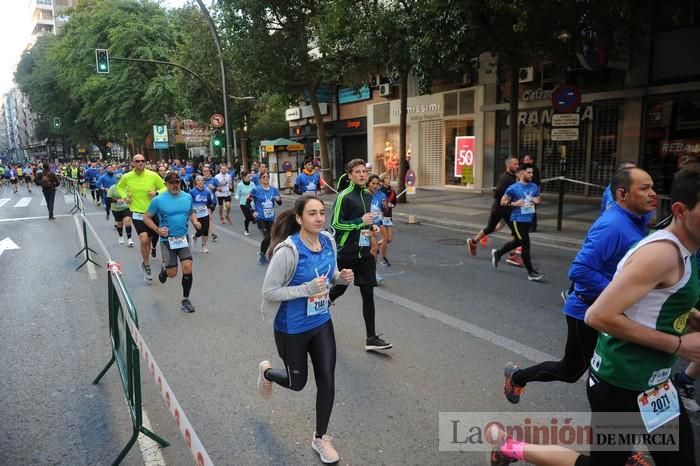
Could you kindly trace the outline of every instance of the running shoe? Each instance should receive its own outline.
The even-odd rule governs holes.
[[[142,263],[142,270],[144,274],[144,280],[148,281],[148,282],[152,281],[152,277],[150,265],[147,265]]]
[[[393,345],[387,342],[380,338],[381,334],[376,336],[370,337],[366,339],[365,350],[367,351],[386,350],[392,348]]]
[[[498,250],[496,249],[492,249],[491,252],[491,261],[494,268],[496,268],[498,267],[498,263],[500,259],[500,257],[498,254]]]
[[[481,238],[480,243],[482,247],[487,247],[488,243],[488,236],[485,236]]]
[[[505,379],[504,386],[504,393],[508,401],[514,404],[516,404],[520,401],[520,397],[523,392],[525,387],[521,387],[513,383],[512,376],[521,369],[519,366],[509,361],[505,367],[504,372]]]
[[[389,258],[384,257],[383,260],[384,265],[387,266],[391,266],[391,264],[388,259]]]
[[[184,312],[191,313],[195,312],[195,309],[189,299],[183,299],[181,303],[181,308]]]
[[[204,247],[202,247],[201,252],[204,254],[208,254],[209,252],[208,248]]]
[[[244,233],[245,236],[250,236],[250,232],[247,230],[245,230]]]
[[[695,387],[693,383],[685,383],[680,380],[681,371],[673,376],[672,381],[677,390],[682,402],[687,410],[694,413],[700,411],[700,405],[695,401],[694,392]]]
[[[155,247],[151,247],[151,252],[150,250],[151,257],[156,257],[156,249]]]
[[[517,267],[521,267],[523,266],[523,262],[519,254],[515,253],[511,253],[506,259],[506,263]]]
[[[377,283],[380,283],[384,281],[384,279],[381,275],[377,274],[375,274],[376,279]]]
[[[325,433],[321,438],[316,438],[315,434],[311,445],[313,450],[317,452],[320,456],[321,461],[325,464],[333,464],[339,462],[339,456],[337,452],[333,446],[331,442],[333,437]]]
[[[264,375],[267,370],[271,369],[272,366],[270,362],[266,360],[259,363],[258,375],[257,382],[257,388],[258,392],[263,399],[269,399],[272,394],[272,382],[266,379]]]
[[[166,282],[167,278],[167,274],[166,270],[165,263],[161,263],[161,269],[158,276],[159,281],[163,284]]]
[[[268,261],[264,254],[262,254],[259,250],[257,253],[257,260],[258,264],[263,265],[267,264],[268,262]]]
[[[476,256],[477,250],[477,246],[476,241],[470,238],[471,239],[467,239],[467,247],[469,251],[469,252],[472,256]]]
[[[216,242],[218,238],[218,235],[217,235],[213,233],[212,232],[211,238],[213,242]]]
[[[535,270],[532,272],[528,273],[528,280],[531,281],[539,281],[543,279],[545,275]]]
[[[118,242],[119,245],[124,244],[124,240],[123,237],[120,236]]]
[[[509,447],[512,448],[514,440],[510,440],[505,436],[505,432],[501,431],[495,425],[491,425],[487,433],[491,439],[498,439],[498,443],[492,450],[489,458],[491,466],[506,466],[513,463],[517,463],[518,459],[513,457],[506,453],[506,444],[510,443]]]
[[[109,221],[109,217],[110,217],[109,211],[107,211],[106,214],[106,221]]]
[[[130,247],[134,247],[134,243],[132,239],[130,237],[127,242],[129,248]]]

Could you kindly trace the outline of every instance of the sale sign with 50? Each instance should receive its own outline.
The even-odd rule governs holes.
[[[476,148],[475,136],[460,136],[455,138],[455,156],[454,177],[461,177],[463,172],[463,167],[469,167],[473,168],[475,166]]]

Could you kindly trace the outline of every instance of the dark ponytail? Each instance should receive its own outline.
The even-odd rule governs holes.
[[[275,247],[290,236],[300,231],[301,225],[296,221],[296,217],[302,217],[304,209],[307,203],[313,200],[323,203],[321,200],[313,195],[304,195],[295,201],[294,207],[286,210],[277,216],[271,230],[271,240],[266,254],[268,258],[272,257]]]

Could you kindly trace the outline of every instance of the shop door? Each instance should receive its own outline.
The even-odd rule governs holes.
[[[343,158],[342,163],[343,167],[350,161],[357,158],[360,158],[366,161],[367,159],[367,139],[365,134],[362,135],[346,136],[342,138],[342,150]]]
[[[442,120],[433,120],[429,121],[422,121],[419,125],[419,156],[418,179],[419,187],[443,186],[444,178],[444,128]]]

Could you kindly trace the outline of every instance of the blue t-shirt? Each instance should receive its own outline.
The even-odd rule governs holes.
[[[185,168],[187,176],[188,175],[192,175],[194,172],[194,167],[190,165],[187,165]]]
[[[202,211],[200,215],[199,213],[198,207],[207,207],[214,204],[216,202],[213,194],[208,188],[204,187],[200,190],[199,188],[195,187],[188,191],[193,200],[193,210],[197,213],[197,217],[200,218],[204,217],[208,215],[208,210]],[[203,214],[206,212],[206,215]]]
[[[370,207],[370,211],[374,216],[373,224],[378,225],[382,225],[382,205],[387,201],[387,197],[385,193],[378,189],[374,194],[372,198]]]
[[[214,177],[210,177],[212,178],[206,179],[204,181],[204,186],[207,187],[215,196],[216,190],[220,185],[219,181]]]
[[[279,197],[281,198],[280,194],[277,188],[271,186],[266,190],[261,186],[253,188],[249,196],[253,199],[255,210],[258,214],[257,219],[267,221],[274,221],[275,217],[275,211],[274,207],[276,202],[275,198]]]
[[[99,177],[99,173],[98,169],[90,167],[85,170],[85,177],[89,184],[95,186],[97,185],[97,181]]]
[[[190,194],[182,192],[175,196],[169,192],[165,192],[152,199],[148,208],[148,213],[152,215],[158,215],[160,227],[168,227],[168,237],[186,236],[188,233],[188,220],[193,211],[193,199]],[[161,242],[167,242],[167,239],[161,237]]]
[[[320,190],[320,175],[317,173],[313,173],[310,175],[302,171],[296,178],[295,185],[298,186],[301,193],[312,192],[316,192]]]
[[[517,182],[510,185],[506,190],[504,194],[513,202],[521,200],[525,200],[528,205],[522,207],[518,206],[513,206],[512,208],[510,220],[525,223],[530,223],[533,219],[535,210],[535,206],[531,199],[539,195],[539,187],[534,183],[529,183],[525,184]]]
[[[321,251],[315,252],[310,250],[299,237],[298,232],[290,237],[297,248],[299,259],[295,272],[288,286],[297,286],[324,275],[330,281],[336,270],[336,258],[333,252],[333,248],[329,238],[322,234],[318,235],[322,246]],[[308,297],[304,297],[282,302],[275,318],[274,327],[276,331],[288,334],[299,334],[315,328],[326,323],[330,318],[330,313],[326,312],[318,315],[307,316],[307,307]],[[330,288],[329,282],[326,289]]]

